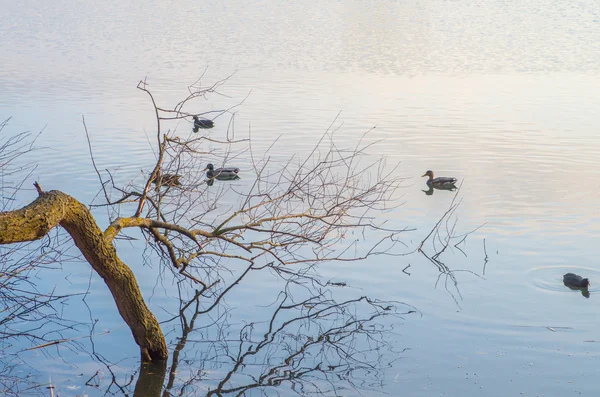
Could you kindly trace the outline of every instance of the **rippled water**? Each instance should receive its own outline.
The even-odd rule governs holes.
[[[115,178],[124,183],[141,175],[153,162],[154,119],[149,99],[134,87],[146,76],[160,104],[172,106],[187,94],[187,87],[202,75],[206,86],[235,72],[218,95],[198,104],[201,111],[227,109],[248,97],[236,111],[235,124],[239,136],[251,130],[254,151],[264,151],[280,136],[271,151],[274,161],[283,161],[295,154],[307,152],[332,122],[338,129],[336,136],[345,143],[356,142],[366,130],[372,140],[385,139],[369,153],[385,156],[390,167],[399,162],[398,176],[404,178],[401,207],[389,215],[392,223],[418,229],[406,235],[407,250],[415,249],[448,207],[455,195],[442,190],[426,196],[423,174],[427,169],[461,180],[457,227],[462,233],[483,226],[467,238],[464,256],[456,249],[445,258],[449,267],[478,273],[457,273],[460,291],[436,282],[438,270],[422,256],[378,259],[364,263],[337,264],[322,268],[323,276],[343,280],[367,293],[415,305],[424,317],[406,317],[395,342],[399,349],[409,348],[386,374],[384,390],[394,395],[400,391],[410,396],[484,396],[597,394],[594,366],[600,352],[596,326],[599,271],[597,242],[600,235],[599,135],[600,81],[600,10],[596,1],[555,1],[529,0],[516,3],[490,0],[438,1],[320,2],[163,2],[119,1],[60,3],[36,1],[2,2],[0,93],[0,119],[11,117],[10,132],[44,130],[38,143],[48,149],[32,160],[40,164],[33,177],[47,189],[60,189],[88,203],[99,189],[90,160],[82,120],[84,114],[99,168],[119,169]],[[106,330],[122,324],[100,281],[93,277],[94,315]],[[580,273],[593,281],[589,300],[562,285],[562,273]],[[86,289],[90,273],[85,265],[65,265],[71,291]],[[149,294],[155,290],[155,274],[139,271],[140,282]],[[125,243],[119,243],[124,261],[135,264],[140,257]],[[217,118],[214,135],[225,136],[230,115]],[[93,364],[82,361],[77,369],[61,369],[64,378],[75,372],[95,371]],[[169,126],[185,136],[191,127],[183,121]],[[18,198],[24,204],[35,195],[32,189]],[[130,342],[123,329],[112,340]],[[241,156],[237,165],[243,169],[248,157]],[[150,304],[162,304],[159,293]],[[75,395],[65,388],[60,395]]]

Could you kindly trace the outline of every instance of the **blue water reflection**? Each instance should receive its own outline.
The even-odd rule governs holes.
[[[264,1],[218,3],[117,1],[64,3],[29,0],[24,3],[3,1],[0,85],[0,119],[12,118],[6,133],[43,130],[37,143],[45,149],[29,159],[39,166],[25,184],[28,190],[37,179],[45,189],[60,189],[86,203],[97,202],[98,179],[92,166],[82,119],[84,115],[99,170],[110,169],[117,183],[141,184],[155,160],[155,119],[149,99],[135,87],[146,75],[159,105],[172,107],[189,93],[187,89],[199,76],[205,87],[236,72],[216,94],[196,103],[195,113],[226,110],[246,99],[242,105],[218,117],[210,135],[224,139],[234,124],[237,139],[251,136],[254,153],[268,153],[275,164],[308,153],[332,122],[336,138],[350,148],[368,131],[368,139],[383,141],[369,149],[369,156],[386,156],[386,164],[404,181],[399,192],[401,206],[387,214],[390,225],[417,229],[405,234],[406,256],[386,257],[359,263],[335,263],[319,269],[325,279],[348,284],[348,293],[368,294],[413,305],[424,315],[403,320],[394,341],[399,350],[409,347],[387,372],[382,388],[393,395],[400,390],[412,396],[481,394],[485,396],[597,394],[593,365],[598,355],[593,287],[589,300],[562,285],[561,276],[568,271],[589,275],[593,284],[599,271],[596,244],[600,236],[599,171],[597,164],[600,142],[597,113],[600,106],[600,20],[594,0],[559,3],[541,0],[515,4],[490,0],[381,2],[339,1],[279,3]],[[83,262],[65,261],[60,271],[42,270],[37,276],[41,284],[76,293],[90,291],[87,305],[74,299],[64,311],[74,317],[82,316],[99,331],[112,331],[96,339],[96,349],[115,360],[128,359],[121,374],[136,366],[136,351],[104,284]],[[458,234],[478,229],[460,247],[465,253],[451,246],[442,258],[450,269],[472,271],[455,273],[459,289],[438,283],[439,269],[415,250],[454,200],[462,200],[454,215]],[[161,266],[142,266],[143,240],[117,242],[120,257],[132,267],[148,301],[160,318],[178,307],[172,298],[174,287],[156,282]],[[92,376],[101,364],[69,350],[60,352],[69,365],[35,351],[23,356],[28,360],[42,362],[40,379],[45,379],[47,367],[62,395],[77,395],[85,389],[69,390],[69,386],[85,384],[74,373]],[[243,286],[228,302],[234,316],[247,323],[265,314],[262,307],[247,308],[248,296],[261,297],[252,286]],[[439,191],[430,196],[422,174],[426,169],[457,177],[462,184],[459,193]],[[244,175],[235,187],[245,190],[251,186],[250,153],[241,151],[234,161]],[[185,138],[192,134],[190,121],[172,121],[166,128]],[[101,209],[93,209],[102,228],[108,225],[108,215]],[[18,204],[28,203],[36,194],[32,188],[18,197]]]

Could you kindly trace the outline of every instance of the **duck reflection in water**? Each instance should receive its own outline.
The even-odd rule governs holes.
[[[453,191],[457,190],[457,187],[453,185],[451,186],[432,186],[430,185],[428,190],[421,190],[427,195],[433,195],[435,189],[436,190],[442,190]]]
[[[576,290],[580,291],[584,297],[589,298],[590,296],[589,288],[590,284],[589,279],[582,277],[573,273],[568,273],[563,276],[563,284],[572,290]]]

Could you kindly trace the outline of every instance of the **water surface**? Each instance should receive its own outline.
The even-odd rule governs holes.
[[[597,292],[592,287],[590,299],[561,285],[562,273],[573,272],[599,280],[596,243],[600,235],[599,172],[596,166],[600,145],[597,111],[600,107],[600,13],[594,1],[558,1],[530,0],[515,4],[493,0],[433,1],[327,2],[315,4],[304,1],[282,4],[268,1],[234,2],[108,2],[52,3],[39,1],[3,2],[5,17],[1,27],[0,118],[13,117],[4,133],[44,130],[37,143],[48,149],[31,160],[39,166],[26,185],[37,179],[45,189],[60,189],[87,203],[94,199],[99,186],[89,156],[82,120],[84,114],[99,168],[117,170],[117,181],[142,180],[144,170],[153,164],[154,121],[151,103],[135,84],[146,77],[159,103],[170,107],[187,95],[187,87],[201,77],[205,86],[233,74],[217,94],[198,104],[198,112],[225,109],[245,101],[234,111],[237,136],[252,136],[254,152],[263,153],[279,137],[269,154],[278,163],[309,151],[332,122],[339,140],[349,146],[369,130],[368,139],[384,141],[368,151],[374,157],[384,155],[389,168],[400,162],[396,176],[406,178],[400,191],[402,206],[387,215],[394,225],[417,229],[405,235],[406,252],[414,250],[452,203],[455,194],[439,190],[427,197],[423,174],[427,170],[460,179],[460,205],[455,214],[458,232],[465,233],[483,226],[469,236],[464,245],[443,255],[450,269],[465,269],[480,274],[456,273],[459,289],[436,282],[439,270],[423,256],[383,257],[359,263],[326,265],[320,269],[323,277],[346,282],[361,293],[409,303],[424,315],[406,317],[393,340],[398,351],[409,347],[386,373],[381,388],[394,396],[399,390],[411,396],[516,395],[597,394],[594,365],[599,354],[595,324]],[[83,263],[65,263],[61,272],[44,272],[39,276],[75,292],[85,291],[91,279],[90,307],[100,329],[119,329],[97,342],[107,355],[133,357],[137,354],[101,280]],[[138,249],[119,241],[120,256],[131,265],[159,318],[168,302],[161,290],[173,292],[173,285],[157,287],[156,273],[142,268]],[[67,386],[83,384],[73,374],[92,376],[100,364],[64,351],[73,365],[56,364],[56,370],[37,369],[42,379],[50,374],[64,396],[78,394]],[[229,304],[240,319],[260,318],[262,308],[236,310],[255,290],[242,288]],[[217,118],[214,136],[225,136],[231,112]],[[182,120],[167,127],[186,137],[191,126]],[[26,189],[17,200],[26,204],[35,194]],[[249,154],[235,159],[244,173]],[[96,211],[100,223],[106,222],[105,212]],[[33,363],[43,354],[24,355]],[[241,179],[239,187],[250,186],[251,180]]]

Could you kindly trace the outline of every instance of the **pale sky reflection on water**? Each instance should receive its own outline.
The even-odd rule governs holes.
[[[484,279],[460,272],[458,306],[436,279],[438,270],[422,257],[379,258],[373,262],[324,266],[323,276],[348,283],[358,291],[414,304],[424,315],[404,320],[395,343],[400,348],[411,347],[387,374],[385,391],[393,395],[399,390],[417,396],[597,394],[595,364],[600,354],[596,341],[597,291],[588,299],[561,286],[561,274],[570,271],[597,276],[600,207],[598,182],[600,85],[600,14],[596,0],[572,1],[528,0],[516,3],[491,0],[444,1],[313,2],[163,2],[119,1],[59,3],[32,0],[21,3],[3,1],[0,82],[0,117],[10,117],[14,132],[44,130],[39,142],[47,148],[31,181],[39,180],[46,189],[62,189],[84,201],[93,199],[98,188],[81,122],[84,114],[100,168],[115,167],[123,184],[136,177],[155,159],[148,142],[154,139],[154,118],[147,98],[134,87],[146,76],[161,105],[173,105],[188,93],[186,87],[204,73],[203,83],[209,84],[236,72],[222,89],[224,94],[196,104],[201,112],[229,108],[251,93],[234,117],[238,137],[252,133],[254,151],[262,152],[280,137],[270,153],[277,162],[308,151],[332,122],[340,141],[351,146],[369,129],[369,140],[385,139],[368,153],[385,156],[390,167],[399,162],[398,177],[405,178],[401,208],[385,215],[396,225],[418,228],[406,237],[407,250],[414,249],[452,202],[453,192],[438,191],[426,197],[423,173],[430,168],[440,176],[455,176],[462,182],[457,226],[462,233],[483,226],[466,241],[467,257],[454,249],[446,258],[449,267],[482,273],[484,238],[489,259]],[[115,327],[120,321],[99,278],[93,278],[92,305],[101,330]],[[90,269],[65,263],[73,288],[86,288]],[[123,256],[139,272],[137,251],[122,243]],[[152,295],[156,286],[149,270],[140,279],[145,292]],[[224,137],[228,118],[223,117],[211,133]],[[168,126],[184,136],[189,133],[189,126],[182,122]],[[128,332],[119,332],[114,340],[130,342]],[[31,189],[18,199],[25,203],[36,194]],[[150,302],[161,306],[165,298],[156,294]],[[60,285],[63,274],[53,273],[49,278]],[[240,157],[235,165],[244,169],[248,158]],[[106,340],[102,346],[110,352],[114,342]],[[78,363],[79,368],[93,372],[88,363]],[[232,297],[232,302],[244,302],[245,296]],[[410,263],[410,277],[401,271]],[[545,326],[567,327],[553,332]]]

